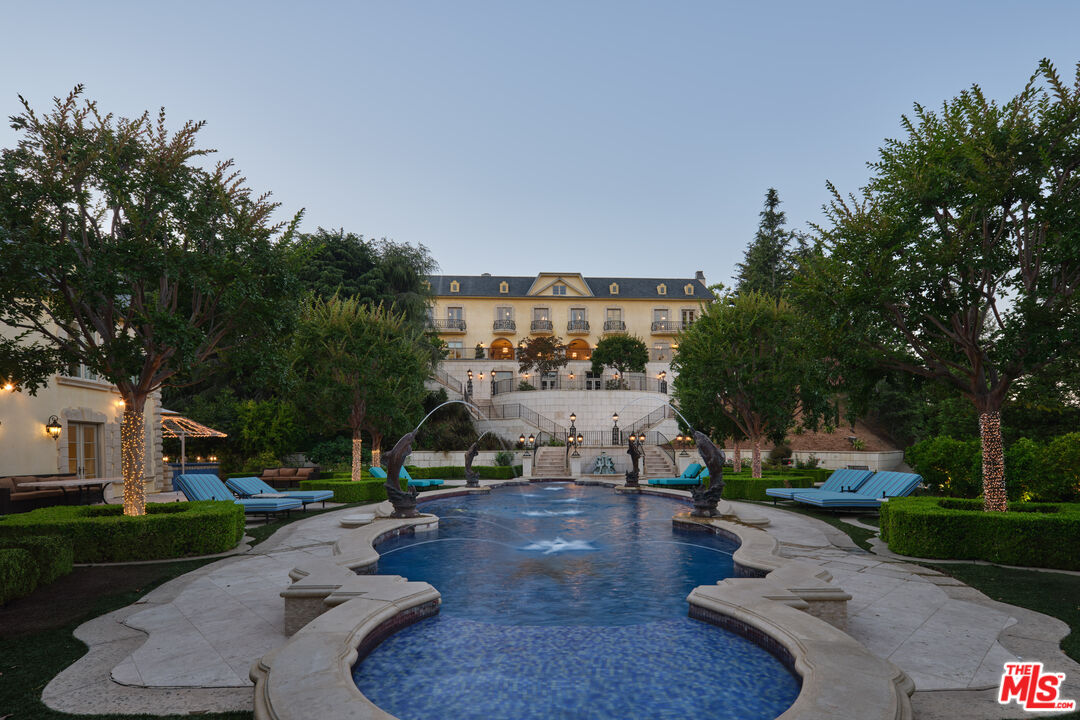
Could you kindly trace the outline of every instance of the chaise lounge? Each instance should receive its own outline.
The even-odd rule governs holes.
[[[824,508],[879,508],[883,502],[887,502],[891,498],[908,496],[922,481],[922,477],[916,474],[892,472],[880,472],[875,474],[861,485],[856,492],[813,492],[809,490],[797,490],[792,497],[795,501]]]
[[[696,462],[690,464],[681,475],[673,478],[656,478],[648,479],[648,484],[665,487],[696,486],[701,484],[702,480],[708,477],[708,475],[701,477],[704,469],[701,464]]]
[[[224,482],[230,490],[242,498],[247,498],[260,495],[279,495],[300,500],[305,510],[308,503],[321,502],[324,509],[326,500],[333,498],[333,491],[325,490],[277,490],[256,477],[244,477],[242,478],[226,478]]]
[[[399,479],[403,478],[406,479],[408,487],[429,487],[440,486],[444,484],[444,480],[440,479],[413,479],[407,470],[403,465],[399,472]],[[387,479],[386,472],[380,467],[374,466],[369,469],[369,473],[374,477],[381,479]]]
[[[184,494],[187,499],[193,501],[206,500],[230,501],[243,506],[245,514],[264,514],[268,520],[271,513],[284,512],[300,508],[302,504],[298,498],[254,498],[236,499],[216,475],[206,474],[179,474],[173,477],[174,488]]]
[[[833,472],[820,488],[768,488],[764,491],[768,496],[774,498],[774,505],[777,499],[792,500],[795,493],[804,494],[818,494],[823,492],[834,493],[844,492],[849,493],[857,490],[874,474],[868,470],[840,469]]]

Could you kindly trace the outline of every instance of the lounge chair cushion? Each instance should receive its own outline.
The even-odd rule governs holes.
[[[245,512],[273,512],[301,508],[301,501],[294,498],[280,498],[236,499],[216,475],[204,474],[180,474],[173,477],[174,487],[185,495],[188,500],[209,500],[230,501],[243,506]]]
[[[921,475],[893,472],[879,472],[864,482],[855,493],[839,493],[804,490],[795,492],[793,499],[800,502],[821,507],[878,507],[884,499],[896,497],[903,497],[911,493],[922,481]]]
[[[297,468],[293,467],[283,467],[278,469],[278,477],[292,477],[297,475]]]
[[[225,481],[228,487],[241,496],[248,496],[266,493],[279,494],[285,495],[289,498],[299,499],[304,504],[315,502],[323,502],[334,497],[333,491],[327,490],[294,490],[280,491],[275,489],[257,477],[245,477],[243,478],[230,478]]]
[[[779,499],[792,500],[795,493],[818,492],[842,492],[843,488],[848,488],[852,490],[858,490],[873,474],[870,470],[839,469],[833,472],[820,488],[769,488],[765,490],[767,496]]]

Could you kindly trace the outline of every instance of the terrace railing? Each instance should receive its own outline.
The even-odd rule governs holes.
[[[466,322],[464,319],[452,318],[428,318],[427,323],[429,328],[438,331],[449,331],[466,332]]]

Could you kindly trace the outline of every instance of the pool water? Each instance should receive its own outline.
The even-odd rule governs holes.
[[[620,495],[606,488],[547,483],[499,489],[488,495],[461,496],[423,503],[423,511],[440,516],[439,530],[381,542],[378,572],[429,582],[442,593],[441,613],[392,635],[353,669],[358,688],[373,702],[402,720],[546,720],[557,718],[616,720],[700,717],[757,720],[777,717],[796,699],[800,682],[775,657],[743,637],[687,617],[686,596],[693,587],[731,577],[733,544],[710,534],[681,532],[672,528],[671,516],[688,506],[675,500],[641,495]]]

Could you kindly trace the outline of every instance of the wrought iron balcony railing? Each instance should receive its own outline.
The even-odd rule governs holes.
[[[678,321],[654,321],[651,325],[651,331],[654,333],[669,333],[673,334],[678,332],[681,328],[681,323]]]
[[[551,320],[542,320],[532,320],[531,325],[531,332],[553,332],[553,324]]]
[[[604,332],[625,332],[626,328],[625,322],[621,320],[605,320],[603,328]]]
[[[493,322],[493,331],[516,331],[516,322],[512,319],[498,319]]]
[[[586,320],[570,320],[567,324],[567,333],[589,333],[589,322]]]
[[[466,332],[466,322],[464,319],[450,318],[429,318],[428,323],[429,327],[437,331],[441,331],[445,332],[449,331]]]

